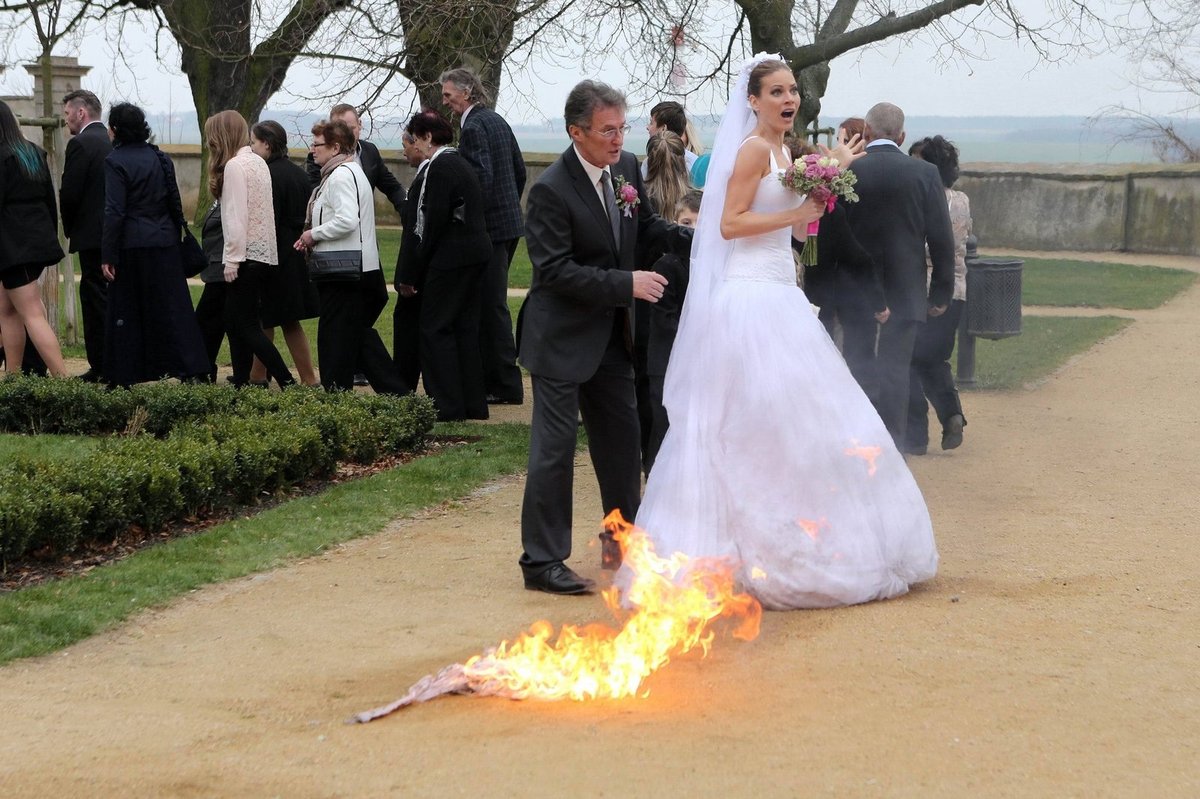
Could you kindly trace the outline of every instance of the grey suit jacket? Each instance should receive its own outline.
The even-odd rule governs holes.
[[[856,189],[861,201],[845,204],[847,216],[855,237],[870,254],[881,274],[885,298],[894,320],[925,322],[929,305],[948,305],[953,291],[954,269],[954,242],[944,190],[936,166],[909,156],[893,145],[881,145],[867,149],[869,153],[851,166],[858,179]],[[932,278],[927,291],[926,284],[926,245],[933,265]]]
[[[526,170],[523,157],[514,135],[506,121],[492,109],[477,104],[468,114],[460,133],[459,152],[475,169],[484,196],[487,231],[493,242],[509,241],[521,237],[523,229],[520,201],[526,182]]]
[[[668,249],[686,253],[690,246],[691,231],[666,222],[649,209],[635,156],[624,151],[619,162],[611,168],[614,181],[620,176],[636,188],[643,201],[629,216],[621,215],[621,243],[615,242],[607,214],[572,146],[557,159],[531,187],[527,203],[526,238],[533,269],[532,285],[518,319],[519,360],[532,374],[580,383],[594,376],[612,335],[616,313],[625,316],[626,342],[632,342],[629,313],[632,303],[632,275],[637,239],[665,237]]]

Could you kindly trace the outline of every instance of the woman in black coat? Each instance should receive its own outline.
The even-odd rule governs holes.
[[[25,139],[10,107],[0,100],[0,338],[6,358],[6,371],[14,373],[21,371],[28,337],[54,376],[66,377],[66,370],[58,340],[48,322],[37,281],[44,268],[57,263],[64,257],[57,235],[57,205],[45,153]]]
[[[399,257],[396,282],[402,298],[421,296],[418,327],[420,364],[425,391],[435,402],[439,420],[488,419],[482,357],[478,344],[482,283],[491,248],[484,217],[482,191],[472,166],[449,146],[453,134],[449,123],[436,112],[424,111],[413,117],[407,128],[419,149],[430,156],[418,191],[409,191],[405,216],[417,221]]]
[[[253,151],[267,162],[271,177],[279,268],[273,271],[263,292],[260,311],[262,324],[268,336],[273,340],[274,327],[280,327],[301,382],[310,386],[319,384],[313,365],[310,344],[300,321],[317,317],[320,313],[316,286],[309,281],[306,257],[291,246],[303,232],[307,206],[312,190],[311,182],[304,169],[289,159],[286,133],[278,121],[266,120],[252,125],[250,143]],[[266,370],[256,359],[251,374],[251,383],[266,381]]]
[[[102,273],[111,282],[106,322],[105,379],[115,385],[127,385],[168,376],[201,380],[208,380],[208,360],[179,256],[183,214],[174,168],[170,158],[148,142],[151,133],[142,110],[133,104],[119,103],[110,110],[108,125],[115,149],[105,158],[105,208],[101,251]]]

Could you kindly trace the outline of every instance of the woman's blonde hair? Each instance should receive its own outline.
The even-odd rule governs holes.
[[[686,123],[685,129],[685,133],[687,140],[686,149],[698,156],[704,155],[704,148],[701,142],[700,132],[691,119],[689,118]]]
[[[208,167],[208,183],[210,192],[213,197],[219,199],[222,192],[225,166],[241,148],[247,145],[250,137],[248,124],[241,114],[233,110],[224,110],[208,118],[204,125],[204,135],[210,155]]]
[[[671,218],[683,197],[691,187],[684,154],[685,148],[681,137],[670,131],[661,131],[649,139],[647,146],[647,169],[645,185],[647,193],[654,204],[655,210],[665,218]]]

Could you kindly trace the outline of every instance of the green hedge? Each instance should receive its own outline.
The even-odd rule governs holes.
[[[133,524],[153,531],[173,521],[234,504],[246,504],[306,479],[330,475],[339,462],[371,463],[387,453],[420,450],[436,418],[431,401],[412,395],[400,398],[295,388],[281,392],[223,387],[156,384],[112,391],[81,382],[16,376],[0,381],[0,430],[16,433],[113,434],[87,459],[36,460],[22,457],[0,467],[0,562],[43,548],[66,552],[85,540],[110,537]]]

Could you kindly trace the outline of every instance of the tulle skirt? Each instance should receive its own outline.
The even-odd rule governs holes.
[[[693,385],[682,385],[668,373],[667,408],[671,424],[650,476],[636,524],[650,534],[659,552],[724,557],[735,563],[743,587],[771,609],[828,607],[893,597],[935,574],[938,558],[928,512],[919,488],[873,407],[857,384],[799,287],[773,282],[726,280],[716,290],[703,368],[680,370]]]

